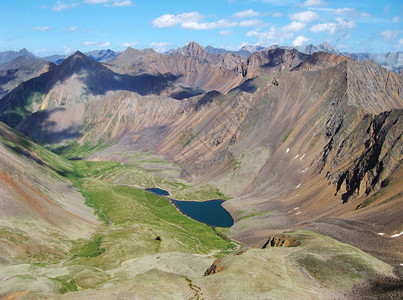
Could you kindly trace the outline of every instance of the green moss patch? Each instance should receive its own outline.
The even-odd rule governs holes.
[[[97,236],[88,242],[83,246],[77,249],[73,249],[73,254],[74,252],[73,258],[80,257],[96,257],[102,254],[105,250],[105,249],[100,247],[102,241],[102,237],[101,236]]]
[[[285,135],[282,140],[282,143],[285,143],[288,138],[292,132],[293,130],[294,129],[290,129]]]

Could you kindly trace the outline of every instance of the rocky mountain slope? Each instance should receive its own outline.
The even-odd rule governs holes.
[[[105,50],[94,50],[86,52],[84,54],[95,61],[105,63],[109,61],[114,59],[119,53],[109,49]],[[44,61],[51,62],[56,64],[60,64],[70,55],[65,55],[58,54],[49,56],[43,57],[40,58]]]
[[[360,259],[365,257],[366,263],[335,254],[345,246],[316,236],[312,231],[322,233],[358,247],[398,268],[403,258],[403,250],[401,242],[403,203],[401,187],[403,150],[403,78],[371,61],[362,62],[343,56],[323,52],[307,55],[297,51],[278,48],[256,52],[232,68],[216,65],[223,61],[193,43],[175,53],[163,55],[150,51],[126,50],[107,65],[99,64],[79,52],[48,72],[22,84],[0,101],[0,117],[40,143],[58,144],[62,150],[80,144],[93,150],[85,156],[95,163],[112,164],[111,170],[98,170],[89,178],[85,179],[87,191],[99,195],[106,193],[126,209],[116,211],[106,203],[101,210],[108,213],[111,220],[132,220],[127,216],[113,215],[133,208],[125,206],[129,195],[125,190],[157,182],[178,190],[184,185],[213,187],[229,198],[224,205],[237,221],[230,229],[218,229],[219,233],[241,242],[248,247],[260,247],[271,237],[283,232],[304,228],[310,231],[294,235],[302,247],[285,251],[274,250],[284,267],[296,276],[290,285],[318,287],[304,292],[306,296],[336,297],[344,284],[347,270],[354,270],[346,277],[369,278],[375,274],[362,266],[372,261],[369,257],[350,248]],[[247,265],[255,265],[258,256],[265,262],[268,255],[254,248],[244,254],[229,256],[214,264],[222,271],[203,278],[188,274],[190,291],[202,290],[205,295],[232,295],[234,288],[239,294],[247,293],[247,289],[230,287],[225,283]],[[133,270],[144,263],[158,266],[163,273],[142,273],[143,278],[163,278],[167,267],[162,267],[152,252],[145,252],[149,256],[123,256],[117,260],[111,252],[111,232],[125,229],[119,226],[102,232],[106,261],[91,261],[103,271],[99,285],[92,283],[83,295],[96,295],[94,289],[107,287],[109,278],[116,278],[116,260],[120,265],[119,274],[127,279]],[[149,174],[137,165],[136,158],[147,152],[164,158]],[[175,235],[164,247],[172,250],[193,245]],[[324,266],[333,270],[337,265],[343,276],[333,281],[320,272]],[[253,295],[271,297],[270,287],[266,286]],[[207,259],[197,262],[200,270],[213,262]],[[379,263],[383,275],[390,274],[391,268]],[[321,244],[331,255],[318,257]],[[253,270],[260,278],[266,273],[257,266]],[[190,254],[185,260],[196,264],[196,258]],[[310,275],[309,283],[302,280],[307,271]],[[175,276],[184,276],[183,270],[175,270]],[[305,252],[309,247],[316,255]],[[184,290],[183,281],[176,282]],[[125,280],[122,289],[127,289]]]
[[[232,52],[247,58],[253,53],[258,52],[263,50],[274,49],[283,49],[290,50],[295,49],[305,54],[310,55],[320,52],[325,52],[331,54],[346,56],[354,59],[360,61],[372,60],[386,68],[396,73],[401,73],[403,66],[402,52],[374,53],[365,53],[343,52],[336,49],[330,45],[327,41],[317,45],[310,44],[310,45],[299,46],[295,47],[291,46],[285,46],[273,45],[267,48],[256,46],[245,45],[238,51]]]
[[[201,62],[217,66],[228,69],[232,69],[242,62],[243,58],[236,54],[230,52],[219,54],[210,54],[205,48],[194,42],[192,42],[181,48],[169,52],[169,55],[182,55],[186,57],[191,57],[201,61]]]
[[[361,61],[368,60],[372,60],[390,70],[396,73],[401,73],[403,70],[403,52],[399,52],[377,53],[359,53],[343,52],[342,55],[348,56],[354,59]]]
[[[0,122],[0,227],[0,263],[14,263],[27,259],[37,259],[42,255],[49,255],[41,258],[49,262],[63,255],[67,248],[63,240],[69,239],[88,238],[99,223],[93,214],[92,209],[85,205],[82,195],[74,188],[70,182],[57,173],[70,168],[69,164],[48,150],[36,144],[27,138]]]
[[[38,76],[50,70],[54,65],[51,63],[46,63],[40,59],[24,56],[20,56],[6,63],[0,64],[0,98],[4,97],[4,96],[10,92],[15,88],[22,83]]]
[[[117,144],[117,148],[157,152],[178,163],[184,164],[183,174],[197,183],[214,182],[227,194],[240,199],[227,202],[229,207],[236,215],[238,205],[243,206],[243,198],[261,199],[262,210],[267,204],[267,198],[283,198],[285,203],[277,202],[278,208],[288,211],[296,203],[303,202],[305,207],[304,215],[297,218],[288,212],[289,218],[283,218],[279,226],[292,225],[306,219],[321,218],[326,215],[341,216],[354,210],[365,199],[352,201],[353,205],[343,205],[348,199],[373,196],[395,171],[401,160],[401,156],[394,154],[393,159],[377,155],[376,149],[383,148],[385,153],[399,153],[401,124],[394,120],[385,130],[394,132],[393,136],[386,132],[372,144],[359,138],[357,145],[369,143],[368,149],[346,150],[344,145],[349,145],[362,134],[355,133],[356,128],[363,128],[368,120],[380,118],[392,109],[395,120],[399,120],[403,103],[400,95],[403,85],[400,77],[373,63],[357,62],[347,58],[323,53],[307,57],[294,51],[275,49],[257,53],[242,65],[245,71],[244,83],[227,94],[212,92],[178,102],[168,98],[152,96],[144,98],[129,92],[117,92],[86,106],[73,105],[34,115],[18,128],[42,142],[50,142],[55,135],[59,137],[59,142],[72,136],[80,140],[104,140]],[[389,231],[399,230],[399,225],[390,223]],[[310,196],[321,188],[324,192],[314,197]],[[248,74],[264,74],[249,79]],[[384,143],[387,133],[392,142]],[[42,124],[39,129],[31,130],[36,124]],[[380,164],[389,166],[381,170]],[[351,165],[337,161],[349,161]]]
[[[107,62],[113,59],[119,54],[114,51],[109,49],[105,50],[95,50],[84,53],[90,58],[96,61],[101,62]]]
[[[80,223],[63,224],[64,220],[72,217],[69,212],[74,205],[78,205],[77,213],[82,221],[91,219],[80,205],[71,198],[62,205],[68,212],[58,217],[56,207],[46,214],[47,220],[52,220],[64,229],[63,235],[57,231],[58,227],[47,228],[42,224],[36,225],[40,218],[36,217],[29,229],[21,227],[22,222],[17,222],[15,227],[9,227],[2,222],[9,218],[2,218],[1,242],[6,242],[0,250],[3,259],[0,263],[0,293],[7,297],[56,298],[121,297],[142,297],[165,298],[171,296],[176,298],[201,297],[211,298],[244,296],[265,297],[286,297],[292,295],[316,299],[331,298],[348,293],[357,284],[362,284],[371,279],[394,280],[391,266],[356,248],[308,231],[289,232],[287,236],[295,242],[289,248],[276,247],[260,249],[261,245],[228,254],[230,250],[223,248],[228,241],[221,240],[211,228],[190,220],[176,211],[165,199],[128,186],[110,182],[111,174],[126,174],[137,167],[130,165],[123,166],[115,163],[79,161],[74,165],[28,140],[23,136],[2,125],[2,142],[9,147],[22,147],[17,153],[26,156],[28,164],[22,165],[30,184],[23,182],[21,188],[26,189],[31,185],[33,177],[39,182],[38,187],[47,192],[48,185],[41,180],[46,178],[47,170],[38,178],[29,173],[32,164],[44,163],[43,168],[50,166],[56,170],[50,190],[58,190],[60,182],[66,182],[62,174],[69,174],[69,167],[80,166],[76,171],[83,177],[82,191],[94,208],[104,211],[103,220],[110,220],[109,226],[98,226],[89,239],[74,240],[78,235],[69,235]],[[36,210],[31,207],[27,212],[24,205],[14,205],[12,210],[8,209],[9,216],[18,216],[17,209],[24,214],[18,220],[26,220]],[[6,161],[13,167],[26,159]],[[3,202],[7,208],[14,202],[5,197]],[[64,189],[57,197],[71,196]],[[214,254],[220,252],[225,257],[215,260]],[[16,253],[10,253],[12,248],[6,241],[12,241]],[[11,188],[5,183],[6,197]],[[58,198],[53,194],[47,205]],[[85,232],[81,226],[80,237],[85,237]],[[40,231],[31,231],[34,223]],[[23,200],[32,199],[23,193]],[[15,176],[13,168],[7,173]],[[43,206],[40,213],[48,212]],[[216,266],[211,273],[211,266]],[[397,294],[392,290],[389,294]],[[41,238],[40,244],[36,241]]]
[[[113,71],[122,74],[137,74],[140,72],[146,72],[158,76],[162,76],[179,84],[193,88],[198,88],[206,90],[216,90],[222,92],[226,92],[240,83],[242,78],[239,72],[222,67],[214,64],[226,64],[219,59],[212,64],[203,60],[208,53],[200,47],[195,47],[201,51],[191,54],[190,52],[185,55],[178,53],[171,55],[158,54],[151,51],[143,51],[128,49],[122,53],[114,60],[110,62],[110,66]],[[200,58],[194,57],[198,53],[204,53]]]
[[[6,63],[18,57],[24,57],[37,58],[36,56],[27,50],[27,49],[24,48],[19,51],[10,51],[0,52],[0,64]]]
[[[28,115],[39,110],[52,108],[71,103],[85,103],[97,98],[101,97],[109,91],[120,90],[125,90],[134,91],[142,95],[150,94],[167,95],[180,99],[184,97],[200,93],[200,91],[183,88],[160,75],[153,75],[142,72],[135,75],[117,74],[101,64],[92,60],[80,52],[76,52],[62,63],[37,77],[23,83],[2,99],[0,105],[1,119],[8,124],[15,126],[20,122]]]
[[[288,50],[277,48],[278,49],[263,50],[259,52],[254,53],[245,61],[240,65],[241,70],[243,77],[247,78],[251,78],[262,75],[284,71],[288,71],[295,67],[308,58],[308,56],[301,53],[294,49],[292,50]]]

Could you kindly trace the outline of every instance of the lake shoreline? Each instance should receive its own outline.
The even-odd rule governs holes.
[[[167,198],[170,202],[181,214],[201,223],[205,224],[213,228],[218,227],[230,227],[234,224],[234,220],[232,216],[221,204],[226,200],[216,199],[201,201],[190,201],[178,200],[168,197],[171,195],[168,191],[158,188],[147,188],[146,191],[163,197]]]

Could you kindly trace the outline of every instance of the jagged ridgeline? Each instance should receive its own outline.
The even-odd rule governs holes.
[[[248,297],[257,298],[296,297],[321,299],[349,293],[358,285],[373,294],[379,281],[389,284],[383,295],[399,296],[399,279],[393,275],[393,268],[401,268],[403,250],[401,241],[403,204],[402,185],[403,77],[371,61],[360,62],[340,54],[321,52],[306,54],[293,49],[274,47],[243,56],[236,52],[220,51],[191,43],[184,47],[165,54],[129,48],[118,55],[109,52],[86,54],[76,52],[57,65],[30,58],[13,62],[16,68],[3,74],[8,86],[0,95],[1,135],[1,205],[5,208],[0,225],[0,264],[7,266],[0,274],[0,295],[53,296],[65,292],[67,297],[122,297],[225,298]],[[153,187],[168,190],[173,199],[184,200],[225,199],[224,206],[236,220],[231,228],[212,228],[181,215],[166,198],[144,191]]]

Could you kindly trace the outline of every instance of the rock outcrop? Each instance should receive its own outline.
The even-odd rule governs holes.
[[[340,146],[334,150],[337,153],[330,163],[331,164],[330,171],[325,176],[337,186],[336,193],[341,193],[342,202],[346,202],[352,197],[358,197],[362,195],[368,195],[377,191],[388,184],[388,179],[395,169],[400,165],[403,158],[403,145],[402,141],[403,127],[403,110],[393,110],[376,115],[366,115],[363,119],[357,126],[345,139],[340,142]]]
[[[204,276],[207,276],[212,275],[218,273],[226,268],[224,264],[222,262],[224,261],[220,258],[218,259],[216,259],[210,267],[205,271]]]
[[[284,234],[280,234],[280,235],[271,236],[267,241],[262,247],[262,249],[274,247],[296,247],[300,245],[300,242],[297,240],[288,235]]]

